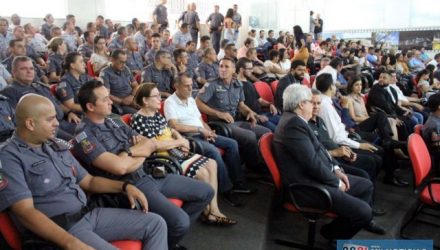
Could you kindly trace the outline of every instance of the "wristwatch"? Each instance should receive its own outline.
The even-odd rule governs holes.
[[[133,157],[133,155],[130,149],[131,148],[127,148],[125,151],[127,152],[128,156]]]

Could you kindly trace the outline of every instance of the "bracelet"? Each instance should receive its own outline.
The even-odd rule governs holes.
[[[132,183],[129,181],[124,181],[123,185],[122,186],[122,192],[125,193],[126,193],[127,186]]]

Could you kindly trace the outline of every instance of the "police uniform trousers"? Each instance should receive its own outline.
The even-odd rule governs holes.
[[[163,178],[154,179],[152,176],[148,175],[135,181],[135,185],[144,193],[147,198],[149,206],[149,210],[162,216],[166,222],[168,229],[168,240],[169,246],[173,246],[178,243],[181,238],[188,232],[190,226],[190,222],[198,218],[207,205],[212,199],[214,195],[214,191],[209,184],[194,179],[179,175],[168,174]],[[176,198],[184,201],[182,209],[176,206],[167,199],[169,198]]]
[[[228,124],[232,131],[232,138],[238,142],[240,150],[241,155],[246,164],[248,168],[255,169],[262,166],[262,161],[258,149],[258,140],[263,134],[271,132],[271,130],[260,125],[256,125],[255,127],[251,127],[251,123],[243,121],[237,121],[231,124]]]
[[[167,239],[167,227],[165,222],[159,215],[149,212],[146,214],[138,210],[134,210],[113,208],[96,208],[86,214],[75,224],[67,231],[76,237],[86,244],[90,245],[96,249],[117,249],[108,242],[120,240],[141,240],[143,244],[143,250],[152,249],[168,250]]]

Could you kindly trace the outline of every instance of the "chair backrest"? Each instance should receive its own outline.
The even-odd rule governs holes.
[[[92,77],[96,77],[96,75],[93,69],[93,66],[91,61],[89,59],[86,64],[88,75]]]
[[[307,86],[310,90],[312,86],[311,81],[312,80],[306,79],[308,78],[303,78],[302,83],[302,85]]]
[[[282,186],[280,173],[274,157],[273,154],[272,149],[273,133],[266,133],[260,138],[259,143],[259,149],[262,156],[272,176],[275,186],[277,190],[281,190]]]
[[[279,81],[280,80],[276,80],[272,82],[271,83],[271,88],[273,93],[275,94],[276,93],[276,89],[278,85]]]
[[[316,75],[310,75],[310,83],[312,87],[315,81]]]
[[[0,232],[3,237],[6,241],[9,246],[10,247],[15,250],[21,250],[22,246],[20,238],[20,235],[17,229],[10,218],[6,212],[1,212],[0,215]]]
[[[164,114],[164,109],[165,101],[163,100],[161,100],[161,106],[159,111],[162,116],[166,116]]]
[[[132,114],[125,114],[121,116],[121,120],[127,125],[130,126],[132,118]]]
[[[412,165],[415,178],[415,187],[419,186],[429,173],[431,168],[431,160],[429,152],[424,141],[422,137],[418,134],[413,133],[409,136],[408,143],[408,150]]]
[[[270,87],[267,83],[263,82],[255,82],[254,85],[256,89],[256,90],[260,96],[262,98],[267,101],[271,103],[273,103],[274,99],[272,91]]]
[[[418,134],[422,136],[422,134],[423,124],[417,124],[414,128],[414,133]]]

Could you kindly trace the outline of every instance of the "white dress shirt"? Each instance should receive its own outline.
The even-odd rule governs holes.
[[[172,119],[177,121],[177,123],[190,126],[203,127],[201,120],[201,114],[197,107],[196,103],[193,97],[189,97],[185,103],[174,93],[166,99],[164,106],[164,114],[167,121]]]
[[[319,115],[323,120],[328,130],[330,138],[335,142],[340,145],[344,145],[357,149],[360,147],[360,143],[353,140],[348,137],[348,133],[345,128],[345,126],[342,122],[340,117],[334,106],[331,98],[325,95],[321,95],[322,99],[321,103],[321,107]]]

